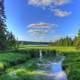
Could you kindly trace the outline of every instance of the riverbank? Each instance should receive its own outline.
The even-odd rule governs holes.
[[[31,74],[37,74],[33,71],[36,70],[38,68],[38,69],[42,69],[42,67],[36,67],[38,66],[35,64],[39,62],[39,51],[41,48],[43,55],[43,59],[45,59],[45,61],[48,60],[54,60],[56,55],[56,52],[60,54],[58,55],[62,55],[65,56],[65,59],[62,65],[63,65],[63,68],[66,72],[68,76],[68,80],[79,80],[80,78],[79,76],[80,72],[80,51],[78,50],[74,47],[61,47],[45,46],[26,46],[26,45],[21,47],[16,51],[10,51],[0,52],[0,73],[2,70],[3,74],[2,74],[0,79],[5,80],[5,79],[8,80],[15,80],[15,74],[13,73],[14,71],[18,70],[20,71],[16,74],[19,76],[18,79],[24,80],[25,77],[25,80],[33,80],[33,75],[32,76],[28,74],[32,73]],[[11,74],[12,72],[14,76],[9,75]],[[5,71],[5,75],[4,73]],[[74,76],[75,75],[77,76]]]

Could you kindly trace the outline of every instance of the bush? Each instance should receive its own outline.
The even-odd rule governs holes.
[[[0,74],[4,72],[3,71],[5,70],[5,67],[3,63],[0,63]]]

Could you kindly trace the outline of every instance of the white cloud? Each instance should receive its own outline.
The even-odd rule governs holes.
[[[48,7],[50,7],[53,2],[52,0],[28,0],[28,4],[33,6],[42,8],[44,10]]]
[[[70,0],[28,0],[28,4],[31,5],[38,7],[42,7],[40,8],[44,9],[48,8],[50,11],[54,12],[54,15],[59,17],[63,17],[68,16],[72,13],[71,12],[65,11],[59,10],[61,9],[56,9],[58,6],[58,8],[63,5],[66,4],[70,3],[72,1]]]
[[[51,32],[51,31],[56,29],[57,27],[57,25],[56,24],[44,23],[37,23],[35,24],[29,24],[28,27],[28,31],[33,34],[39,35],[43,35],[48,33]]]
[[[28,0],[28,4],[30,5],[41,6],[43,7],[44,5],[44,7],[52,5],[55,6],[57,6],[69,3],[71,1],[69,0]]]
[[[54,15],[60,17],[65,17],[70,15],[72,13],[70,11],[66,11],[58,9],[55,9],[54,11]]]
[[[70,0],[54,0],[54,4],[57,5],[61,5],[65,4],[70,3]]]
[[[51,5],[53,1],[51,0],[29,0],[28,3],[28,4],[32,5],[41,6],[47,6]]]
[[[56,24],[44,23],[36,23],[34,24],[30,24],[29,23],[28,28],[33,28],[31,29],[35,28],[36,30],[36,28],[45,29],[51,29],[57,26],[56,25]]]

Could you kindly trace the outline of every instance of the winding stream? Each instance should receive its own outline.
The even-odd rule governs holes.
[[[37,64],[40,66],[46,67],[45,68],[45,69],[41,71],[38,72],[44,72],[48,74],[45,76],[45,79],[48,80],[67,80],[67,76],[66,72],[62,69],[62,62],[64,61],[65,57],[63,56],[58,55],[58,57],[57,55],[54,61],[50,61],[46,63],[43,62],[42,64]],[[43,61],[41,60],[43,56],[42,55],[41,50],[40,53],[40,61]],[[39,78],[40,78],[40,77],[39,76]]]

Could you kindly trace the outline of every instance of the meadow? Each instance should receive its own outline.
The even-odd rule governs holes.
[[[61,46],[63,47],[59,46],[61,47],[57,46],[38,46],[26,45],[20,45],[19,49],[21,50],[32,49],[39,49],[46,50],[44,49],[49,50],[55,50],[61,52],[80,52],[80,49],[76,49],[76,47],[71,47],[73,46],[69,47]]]
[[[45,46],[35,46],[27,45],[29,46],[23,45],[23,46],[21,45],[18,50],[14,51],[0,52],[0,75],[1,73],[0,78],[0,80],[39,80],[34,78],[37,76],[35,75],[47,75],[46,73],[36,72],[35,71],[35,70],[40,69],[42,69],[42,67],[37,66],[36,62],[37,64],[39,61],[39,50],[42,50],[43,54],[43,59],[44,59],[48,58],[46,59],[51,60],[53,59],[54,61],[56,53],[61,54],[59,55],[64,55],[65,57],[65,59],[63,63],[63,68],[66,72],[68,77],[68,80],[80,80],[80,75],[79,77],[80,71],[80,50],[78,50],[74,47],[61,47]],[[40,80],[44,80],[46,79],[38,79]]]

